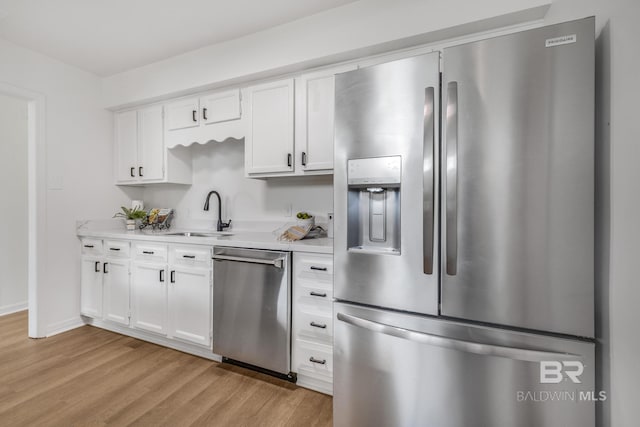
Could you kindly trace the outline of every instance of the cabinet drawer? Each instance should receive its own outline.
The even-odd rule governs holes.
[[[294,327],[296,332],[296,338],[313,341],[331,346],[333,343],[333,332],[332,313],[330,312],[325,314],[317,312],[309,312],[305,311],[299,307],[295,314],[295,323]]]
[[[167,245],[149,244],[135,244],[134,249],[134,261],[154,262],[158,262],[165,263],[167,260]]]
[[[332,288],[333,280],[333,259],[332,255],[310,254],[302,254],[296,253],[294,256],[294,272],[296,279],[308,281],[318,284],[324,284],[327,288]]]
[[[297,303],[322,306],[323,305],[328,305],[328,312],[331,312],[331,303],[333,299],[333,291],[331,287],[323,286],[323,284],[319,284],[307,281],[302,281],[300,280],[296,282],[295,294],[296,292]]]
[[[171,246],[169,252],[169,263],[172,265],[179,265],[205,268],[209,268],[212,262],[212,250],[210,247],[196,246]]]
[[[295,350],[293,360],[293,370],[299,374],[320,378],[325,380],[332,381],[333,369],[333,352],[332,347],[311,344],[297,339],[294,344]]]
[[[96,239],[92,239],[88,238],[86,239],[82,239],[81,243],[82,249],[82,255],[91,255],[98,256],[102,255],[103,251],[103,245],[102,240]]]
[[[104,249],[106,256],[113,258],[130,258],[130,243],[123,241],[110,241],[108,240],[104,242]]]

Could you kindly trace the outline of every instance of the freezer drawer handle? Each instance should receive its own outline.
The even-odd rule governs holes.
[[[313,321],[311,323],[310,321],[310,326],[322,329],[326,329],[327,327],[327,325],[325,324],[320,324]]]
[[[327,297],[327,294],[325,293],[321,293],[313,291],[310,291],[310,295],[312,296],[321,297]]]
[[[250,263],[259,264],[272,265],[278,268],[283,268],[283,262],[285,258],[279,258],[271,260],[263,259],[252,258],[232,256],[226,255],[214,255],[212,258],[219,261],[230,261]]]
[[[457,156],[458,136],[458,87],[457,82],[448,82],[447,91],[445,155],[446,159],[446,233],[445,237],[446,253],[446,274],[451,275],[457,275],[457,167],[458,160]]]
[[[326,364],[326,360],[325,359],[319,360],[321,359],[315,359],[313,356],[309,358],[309,360],[310,362],[322,365],[324,365]]]
[[[341,313],[337,313],[337,319],[346,323],[372,331],[424,344],[470,353],[489,356],[504,357],[510,359],[532,362],[583,359],[580,355],[528,349],[481,343],[452,338],[448,338],[441,336],[393,326]]]

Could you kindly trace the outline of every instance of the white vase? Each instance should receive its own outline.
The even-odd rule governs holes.
[[[126,227],[127,231],[134,231],[136,228],[136,220],[132,219],[127,219],[126,222]]]
[[[313,227],[315,224],[315,217],[309,217],[311,218],[303,219],[296,219],[296,222],[298,226],[305,227],[305,228],[308,227],[313,228]]]

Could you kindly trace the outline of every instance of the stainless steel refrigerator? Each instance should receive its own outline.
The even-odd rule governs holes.
[[[336,75],[334,202],[335,220],[334,241],[335,284],[334,323],[334,421],[336,426],[426,426],[443,427],[492,426],[594,426],[595,417],[594,288],[594,18],[589,18],[461,45],[434,52]]]

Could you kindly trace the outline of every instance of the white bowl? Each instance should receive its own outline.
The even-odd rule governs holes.
[[[303,227],[308,227],[312,228],[315,224],[315,217],[312,216],[312,217],[305,219],[301,219],[297,218],[296,221],[297,221],[297,225]]]

